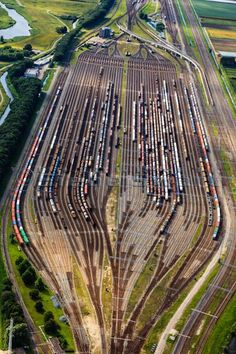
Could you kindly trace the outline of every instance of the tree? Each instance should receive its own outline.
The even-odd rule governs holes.
[[[23,49],[24,50],[30,51],[31,53],[32,49],[32,45],[30,44],[26,44]]]
[[[41,313],[44,312],[43,303],[41,301],[37,301],[35,304],[35,309],[36,307],[37,312]]]
[[[46,287],[42,279],[43,278],[38,278],[35,282],[35,288],[39,290],[40,291],[41,291],[45,290],[45,286]]]
[[[3,284],[2,291],[12,291],[12,285],[6,285],[8,284],[4,285]]]
[[[67,27],[65,26],[61,26],[63,27],[58,27],[56,28],[56,32],[59,34],[63,34],[67,33]]]
[[[1,35],[0,39],[1,43],[4,43],[4,37]]]
[[[18,346],[23,346],[29,344],[29,337],[28,332],[29,334],[28,328],[26,323],[22,323],[20,324],[16,324],[13,328],[13,348],[20,347]]]
[[[30,268],[31,266],[28,260],[26,259],[24,260],[18,264],[18,270],[20,274],[23,274],[26,270]]]
[[[21,256],[20,256],[16,259],[15,263],[18,267],[24,260],[25,259]]]
[[[40,296],[39,295],[39,291],[36,289],[34,289],[30,291],[29,294],[32,300],[37,301],[35,300],[39,300]]]
[[[2,292],[1,298],[1,302],[4,302],[10,300],[14,301],[15,297],[13,292],[11,291],[6,291]]]
[[[3,285],[7,285],[12,286],[12,283],[10,279],[9,278],[5,278],[3,281]]]
[[[54,319],[50,319],[45,323],[44,328],[44,329],[47,334],[51,334],[52,335],[57,333],[57,331],[60,327]]]
[[[54,319],[54,316],[52,312],[51,311],[47,311],[44,315],[44,321],[45,323],[49,321],[50,319]]]
[[[68,347],[68,343],[66,339],[62,336],[59,337],[60,344],[63,349],[66,349]]]
[[[5,301],[2,305],[2,309],[1,309],[3,314],[5,314],[5,317],[8,318],[9,318],[10,314],[12,310],[12,308],[14,305],[13,301],[11,299],[7,301]]]
[[[22,275],[22,279],[27,286],[31,285],[35,282],[36,278],[36,274],[34,269],[31,267],[27,269]]]

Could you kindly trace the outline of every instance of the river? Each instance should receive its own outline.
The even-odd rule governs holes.
[[[13,100],[14,99],[12,94],[8,87],[6,80],[8,73],[6,72],[1,76],[0,81],[6,93],[10,100],[10,104]],[[7,117],[10,111],[10,105],[9,103],[5,110],[0,119],[0,125],[2,125]]]
[[[4,39],[11,39],[17,37],[26,36],[30,36],[30,29],[31,29],[26,19],[21,15],[16,12],[16,10],[8,8],[4,4],[0,2],[0,7],[1,7],[7,11],[9,16],[13,19],[14,19],[16,23],[12,26],[6,29],[1,29],[0,32],[0,36],[3,36]]]

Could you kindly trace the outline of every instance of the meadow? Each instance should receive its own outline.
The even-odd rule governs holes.
[[[5,29],[11,26],[15,23],[15,21],[9,17],[7,11],[4,9],[0,8],[0,29]]]
[[[60,36],[56,31],[56,28],[65,25],[70,29],[72,28],[72,21],[65,19],[65,16],[75,16],[78,18],[82,16],[87,12],[95,8],[97,4],[97,0],[80,1],[62,0],[17,0],[5,0],[1,1],[9,7],[15,8],[17,12],[18,12],[26,18],[32,28],[31,33],[31,37],[19,38],[13,39],[14,47],[21,48],[27,43],[31,43],[34,49],[39,50],[47,50],[51,48],[53,44]]]

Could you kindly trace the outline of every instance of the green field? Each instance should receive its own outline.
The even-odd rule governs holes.
[[[197,13],[200,17],[204,17],[215,18],[221,19],[236,20],[236,5],[228,3],[212,2],[213,1],[201,0],[192,0],[193,3]]]
[[[142,12],[147,15],[151,15],[156,13],[156,12],[160,10],[160,6],[159,2],[156,2],[152,0],[149,0],[146,4],[142,9]]]
[[[14,25],[15,21],[9,17],[7,11],[4,9],[0,8],[0,29],[5,29],[13,25]]]
[[[56,32],[56,28],[65,25],[71,28],[72,26],[72,22],[62,20],[59,16],[66,15],[72,15],[78,17],[82,16],[85,13],[96,7],[98,1],[96,0],[81,1],[59,0],[50,0],[46,1],[42,0],[20,0],[21,6],[14,0],[2,0],[5,4],[15,8],[17,11],[27,19],[32,29],[30,37],[19,38],[15,40],[14,46],[21,48],[27,43],[31,43],[34,49],[43,50],[50,49],[54,42],[60,37]]]

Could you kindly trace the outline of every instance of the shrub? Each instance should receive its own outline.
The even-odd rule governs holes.
[[[39,290],[40,291],[46,290],[45,289],[46,287],[43,281],[42,282],[42,278],[38,278],[35,282],[35,288]]]
[[[47,311],[44,315],[44,322],[48,322],[50,319],[54,319],[54,316],[52,312],[51,311]]]
[[[28,269],[31,267],[31,266],[28,260],[27,259],[23,260],[23,261],[19,263],[18,268],[19,273],[22,274]]]
[[[16,259],[15,263],[18,267],[24,260],[25,259],[21,256],[20,256]]]
[[[33,284],[34,283],[36,279],[36,275],[35,270],[31,267],[27,269],[22,275],[22,279],[25,284],[25,285],[29,286]]]
[[[34,289],[30,291],[29,294],[32,300],[37,301],[35,300],[39,300],[40,297],[39,292],[37,289]]]
[[[50,319],[45,323],[44,328],[46,333],[49,334],[53,335],[57,333],[57,332],[60,327],[54,319]]]
[[[37,301],[35,304],[35,308],[37,312],[42,313],[44,312],[43,303],[41,301]]]

